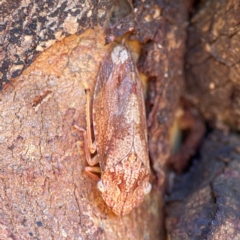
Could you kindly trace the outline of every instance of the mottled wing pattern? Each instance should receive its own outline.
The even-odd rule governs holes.
[[[135,82],[137,94],[134,95],[135,99],[134,104],[134,108],[136,112],[135,116],[134,135],[134,149],[137,155],[141,160],[145,166],[149,167],[149,161],[147,132],[146,113],[144,99],[143,92],[140,79],[139,80],[139,75],[137,70],[135,67]],[[137,117],[137,114],[139,114],[139,117]]]
[[[115,164],[120,161],[129,154],[133,144],[136,152],[145,165],[149,165],[148,160],[146,128],[146,119],[140,79],[129,52],[126,47],[119,45],[113,49],[112,53],[106,58],[100,70],[96,83],[93,104],[93,121],[98,154],[102,170],[104,170],[106,165],[110,166]]]
[[[102,170],[101,179],[98,183],[99,189],[102,193],[102,196],[107,205],[118,215],[127,215],[133,208],[138,206],[143,200],[144,196],[151,190],[151,184],[149,184],[149,177],[150,171],[149,164],[147,140],[147,131],[144,100],[139,75],[129,52],[125,46],[120,45],[115,47],[111,53],[105,60],[100,70],[97,80],[95,88],[93,104],[93,117],[94,131],[97,147],[97,152],[101,169]]]

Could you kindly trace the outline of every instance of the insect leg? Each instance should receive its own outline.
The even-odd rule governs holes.
[[[87,131],[83,128],[79,127],[75,125],[74,124],[74,128],[78,130],[79,131],[83,132],[84,140],[84,147],[86,156],[86,160],[89,165],[92,166],[96,165],[98,162],[98,160],[96,156],[92,158],[91,156],[91,152],[88,145],[88,140]]]
[[[101,180],[100,179],[100,177],[96,174],[93,173],[101,173],[100,167],[96,166],[93,165],[95,165],[99,162],[98,161],[97,155],[93,157],[92,157],[90,152],[89,149],[88,145],[87,136],[86,130],[82,128],[75,125],[74,124],[74,128],[78,130],[79,131],[83,132],[84,140],[84,146],[86,158],[87,163],[91,166],[89,166],[85,167],[85,171],[87,175],[91,177],[93,179],[97,181]]]
[[[94,173],[101,173],[100,167],[87,166],[86,168],[85,166],[85,170],[86,174],[95,180],[98,181],[100,180],[100,177],[96,174]]]
[[[91,122],[91,116],[90,111],[91,105],[90,94],[90,90],[87,83],[85,81],[83,84],[85,88],[86,96],[87,94],[86,107],[86,115],[87,129],[82,128],[75,125],[74,126],[77,130],[83,132],[84,140],[84,145],[86,157],[86,160],[87,162],[90,166],[85,167],[85,172],[92,178],[97,181],[101,180],[100,179],[98,175],[93,173],[100,173],[100,167],[94,166],[95,165],[99,162],[97,156],[97,155],[93,157],[90,155],[93,154],[96,152],[96,147],[95,142],[92,141]]]
[[[89,150],[91,153],[92,154],[96,152],[96,147],[95,142],[94,144],[92,139],[91,124],[91,113],[90,115],[91,109],[91,105],[90,90],[87,83],[85,82],[83,82],[83,86],[84,85],[87,98],[86,103],[86,114],[87,130],[86,128],[87,139]]]

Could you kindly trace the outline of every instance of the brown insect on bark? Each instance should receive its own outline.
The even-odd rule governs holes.
[[[150,168],[149,163],[145,106],[141,83],[138,72],[127,47],[123,45],[117,45],[105,59],[100,69],[97,79],[94,92],[92,114],[90,112],[90,98],[89,91],[87,91],[87,131],[84,131],[86,158],[90,166],[85,169],[96,178],[92,172],[98,172],[98,168],[92,167],[99,162],[101,173],[101,180],[98,181],[97,185],[105,202],[113,211],[116,215],[126,215],[143,201],[144,196],[150,192],[152,186],[149,182]],[[91,114],[93,122],[93,131],[95,139],[94,143],[92,142],[91,129]],[[97,152],[96,158],[91,158],[91,153]]]

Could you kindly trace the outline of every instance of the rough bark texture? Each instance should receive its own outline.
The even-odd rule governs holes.
[[[236,135],[225,135],[221,132],[214,132],[207,138],[201,151],[201,161],[195,161],[193,166],[187,174],[178,177],[172,193],[168,199],[166,225],[170,239],[175,240],[198,240],[202,239],[211,240],[240,239],[240,215],[239,211],[240,207],[240,191],[239,187],[240,181],[240,163],[239,144],[240,138]]]
[[[17,3],[11,6],[6,0],[3,31],[1,59],[4,59],[2,81],[5,82],[22,73],[20,77],[5,85],[0,96],[0,111],[1,115],[0,134],[0,180],[0,239],[152,239],[160,239],[164,237],[163,220],[163,194],[158,187],[160,182],[164,181],[163,167],[170,153],[169,128],[173,120],[179,97],[183,79],[183,62],[187,9],[187,2],[176,3],[176,1],[136,2],[134,8],[134,15],[126,15],[129,10],[128,3],[123,6],[123,13],[116,17],[106,15],[110,10],[108,1],[100,2],[96,5],[86,6],[87,2],[80,6],[69,1],[58,3],[54,1],[37,3],[30,1]],[[111,48],[111,44],[105,46],[105,38],[110,39],[129,31],[137,26],[135,38],[148,43],[143,45],[139,69],[150,78],[148,97],[150,153],[153,167],[159,178],[158,185],[152,174],[153,189],[141,206],[123,218],[115,216],[105,205],[96,187],[96,183],[84,174],[85,160],[82,134],[73,128],[74,124],[85,128],[85,110],[86,98],[84,90],[83,81],[87,82],[92,91],[100,64]],[[83,32],[97,23],[101,24],[109,17],[110,19],[109,35],[105,36],[100,28]],[[45,49],[31,65],[22,72],[36,57],[36,56]],[[73,34],[85,32],[79,36]],[[116,11],[119,6],[114,6]]]
[[[167,213],[166,226],[169,238],[173,240],[198,240],[202,239],[211,240],[240,239],[240,220],[239,210],[240,208],[240,193],[239,189],[240,179],[240,163],[239,144],[240,138],[236,135],[227,135],[221,132],[215,131],[205,139],[203,147],[200,152],[200,159],[194,161],[193,165],[187,173],[176,177],[174,187],[169,197],[166,209]],[[215,0],[209,0],[207,1],[200,1],[196,11],[192,16],[188,30],[186,64],[186,80],[185,97],[200,110],[204,117],[211,125],[211,127],[220,127],[226,130],[226,124],[233,129],[239,130],[240,126],[239,115],[240,100],[239,75],[239,24],[240,20],[239,13],[239,1]]]
[[[182,1],[178,3],[175,1],[169,1],[165,8],[163,10],[163,18],[160,19],[160,26],[156,32],[153,40],[144,45],[140,61],[140,70],[148,76],[150,81],[149,82],[148,109],[150,109],[148,120],[150,140],[149,141],[150,155],[153,160],[153,168],[156,172],[158,176],[159,184],[164,180],[164,172],[162,171],[170,155],[170,149],[169,130],[173,123],[175,112],[179,102],[179,98],[183,87],[183,64],[185,48],[186,34],[187,23],[186,25],[188,2],[186,1]],[[159,159],[156,161],[153,159]]]
[[[240,32],[240,14],[239,1],[233,0],[208,0],[199,5],[199,10],[193,16],[188,30],[188,38],[186,62],[186,90],[189,98],[201,111],[207,120],[218,125],[223,121],[235,129],[240,129],[240,79],[239,81],[240,66],[239,62],[240,58]]]
[[[85,128],[85,108],[86,98],[82,82],[86,80],[92,90],[100,63],[108,52],[110,45],[104,47],[104,36],[90,31],[79,37],[74,36],[67,38],[46,51],[15,81],[5,87],[1,96],[1,171],[1,229],[0,236],[27,239],[80,239],[140,239],[144,236],[148,239],[157,239],[160,233],[160,208],[161,204],[157,190],[147,197],[143,205],[124,218],[118,217],[109,211],[96,187],[96,182],[84,174],[85,158],[82,135],[73,128],[74,123]],[[150,219],[155,219],[154,224],[149,225]]]
[[[49,0],[37,1],[32,0],[22,1],[15,0],[11,1],[4,0],[1,6],[0,23],[0,60],[1,64],[0,69],[0,89],[3,83],[9,82],[10,79],[19,76],[26,67],[33,62],[36,57],[43,51],[53,45],[56,41],[61,40],[67,36],[77,33],[82,33],[87,29],[99,25],[103,25],[112,6],[112,0],[88,1],[70,1],[66,0],[54,1]]]

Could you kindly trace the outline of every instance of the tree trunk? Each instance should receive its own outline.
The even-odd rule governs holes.
[[[186,90],[188,99],[195,104],[212,126],[221,125],[225,122],[234,129],[240,129],[240,93],[239,64],[240,57],[239,50],[240,35],[239,30],[240,15],[239,14],[239,2],[234,0],[227,1],[210,0],[212,1],[206,1],[199,5],[197,12],[192,16],[188,30],[188,39],[186,61]]]
[[[240,239],[240,230],[239,225],[240,219],[240,215],[239,211],[240,207],[240,193],[239,189],[240,179],[240,171],[239,136],[233,135],[226,135],[219,131],[215,131],[207,137],[202,148],[200,153],[201,157],[201,161],[195,159],[194,163],[189,172],[176,178],[174,189],[167,200],[167,205],[166,209],[167,213],[166,223],[167,231],[171,239],[178,240],[197,240],[201,239],[212,240]]]
[[[26,2],[4,3],[2,49],[1,53],[3,90],[0,94],[1,99],[0,110],[1,115],[0,136],[1,201],[0,206],[0,239],[152,239],[164,239],[163,212],[163,204],[165,173],[165,165],[170,153],[169,129],[173,121],[183,83],[183,58],[185,45],[188,2],[162,1],[147,1],[135,3],[133,12],[130,3],[119,4],[108,1],[91,2],[87,1],[83,3],[67,1],[42,1],[36,4],[30,0]],[[152,167],[152,175],[151,180],[153,187],[151,194],[146,197],[143,204],[124,217],[115,216],[104,203],[94,181],[83,172],[86,165],[83,140],[83,136],[73,126],[86,127],[86,96],[84,90],[84,82],[87,82],[92,93],[99,68],[104,58],[111,50],[113,42],[105,46],[106,38],[108,42],[132,29],[136,32],[129,39],[142,42],[142,49],[138,66],[140,71],[149,78],[148,102],[149,145]]]
[[[229,134],[229,129],[239,130],[240,124],[239,111],[240,103],[239,53],[239,21],[239,1],[217,0],[208,1],[200,1],[196,11],[191,18],[188,30],[188,35],[186,61],[186,92],[185,97],[202,113],[210,128],[217,128],[222,129],[211,133],[205,139],[199,155],[201,159],[195,159],[189,171],[185,174],[177,177],[175,186],[168,200],[166,226],[170,239],[177,240],[197,240],[202,239],[211,240],[240,239],[240,217],[239,213],[240,205],[240,193],[239,189],[240,179],[240,173],[239,134]]]

